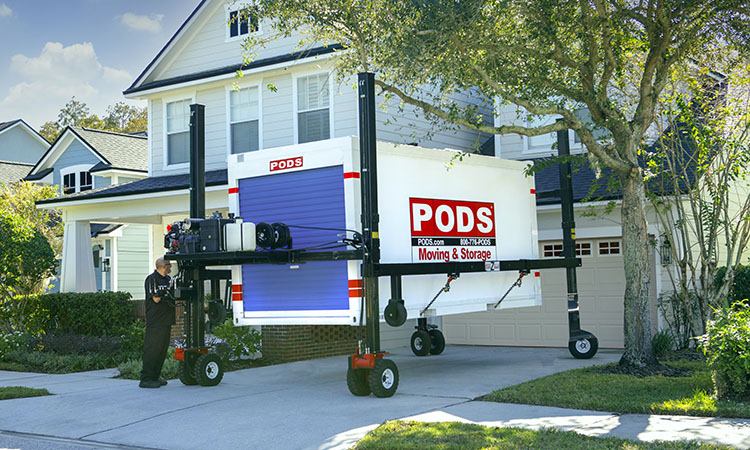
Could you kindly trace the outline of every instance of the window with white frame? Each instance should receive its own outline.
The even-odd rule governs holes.
[[[297,78],[297,110],[298,142],[302,143],[330,139],[330,112],[329,77],[327,73],[324,73]]]
[[[230,128],[231,150],[233,154],[259,150],[259,91],[257,87],[250,87],[237,90],[233,89],[229,94],[230,116]]]
[[[93,189],[93,177],[88,170],[91,167],[84,165],[78,165],[65,168],[60,171],[62,194],[69,194],[86,191]]]
[[[228,22],[227,39],[238,38],[259,31],[259,23],[257,15],[246,9],[228,10]]]
[[[544,258],[561,257],[563,256],[563,245],[560,241],[556,243],[544,244],[542,253]],[[585,256],[592,256],[592,246],[591,242],[576,242],[575,249],[576,247],[576,256],[582,257]]]
[[[553,144],[557,141],[556,131],[532,137],[528,137],[528,151],[551,151]],[[537,128],[543,126],[549,125],[555,122],[556,118],[551,116],[535,117],[530,117],[526,120],[529,127]]]
[[[599,241],[598,247],[599,249],[599,255],[618,255],[622,253],[620,249],[621,245],[619,240],[612,240],[610,241]]]
[[[171,165],[189,162],[189,139],[190,99],[186,99],[178,101],[167,103],[166,107],[167,137],[167,164]]]

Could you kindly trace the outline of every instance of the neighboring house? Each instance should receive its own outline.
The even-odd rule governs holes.
[[[14,121],[0,122],[0,183],[7,185],[21,180],[27,175],[34,165],[47,150],[50,144],[21,118]]]
[[[90,292],[99,290],[130,292],[134,298],[143,298],[143,267],[148,265],[150,253],[149,243],[150,227],[136,223],[120,222],[116,216],[109,216],[106,221],[76,222],[64,209],[65,231],[59,288],[62,292]],[[62,195],[54,200],[65,202],[70,196],[113,186],[127,185],[147,176],[148,141],[146,136],[140,134],[130,135],[78,127],[66,127],[44,155],[39,159],[25,178],[27,181],[58,186]]]

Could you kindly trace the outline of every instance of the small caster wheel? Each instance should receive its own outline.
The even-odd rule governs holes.
[[[445,339],[443,334],[440,330],[432,329],[428,331],[430,338],[431,345],[430,348],[430,354],[435,355],[439,355],[444,351],[445,347]]]
[[[369,370],[365,369],[352,369],[352,361],[350,355],[346,378],[348,388],[353,395],[358,396],[368,396],[371,392],[368,379]]]
[[[196,381],[202,386],[215,386],[219,384],[223,377],[223,365],[219,356],[212,353],[208,353],[199,356],[196,360],[193,370],[193,375]]]
[[[573,357],[577,359],[590,359],[597,353],[598,347],[598,342],[597,338],[593,336],[572,341],[569,342],[569,350]]]
[[[427,331],[421,330],[417,330],[412,334],[411,341],[411,348],[413,352],[416,356],[425,356],[430,353],[431,345],[431,340],[430,335]]]
[[[399,379],[398,369],[393,361],[386,359],[381,359],[376,361],[373,369],[371,369],[368,375],[368,381],[370,389],[375,396],[380,398],[384,398],[393,396],[397,390]]]
[[[178,366],[178,378],[183,384],[188,386],[197,385],[198,383],[191,373],[192,372],[188,366],[185,361],[179,361]]]
[[[390,299],[387,305],[384,310],[384,318],[387,324],[393,327],[399,327],[403,325],[406,321],[407,317],[407,311],[404,305],[404,300],[398,300]]]

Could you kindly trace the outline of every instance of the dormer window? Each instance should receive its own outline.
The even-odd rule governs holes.
[[[228,32],[227,39],[233,39],[248,35],[259,31],[259,25],[258,16],[245,9],[240,9],[238,10],[232,10],[228,11]]]
[[[93,189],[93,176],[89,173],[90,166],[84,165],[78,165],[61,169],[60,173],[61,179],[62,194],[69,194],[81,192]]]

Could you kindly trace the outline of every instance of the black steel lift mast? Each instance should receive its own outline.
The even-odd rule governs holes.
[[[394,362],[384,358],[386,354],[380,347],[380,317],[378,279],[382,276],[390,276],[391,298],[385,310],[385,319],[390,325],[401,326],[407,318],[402,297],[402,275],[446,274],[449,278],[445,288],[462,273],[497,271],[519,271],[519,280],[533,269],[566,268],[568,292],[569,349],[575,358],[591,358],[597,351],[597,339],[590,333],[580,329],[580,322],[575,268],[582,264],[575,254],[575,226],[573,218],[573,201],[569,160],[560,165],[561,191],[539,194],[550,196],[559,195],[562,203],[564,258],[463,262],[380,264],[378,197],[377,192],[377,165],[374,76],[371,72],[358,75],[358,94],[359,110],[362,246],[354,250],[330,251],[311,251],[288,249],[281,251],[202,251],[198,249],[188,252],[166,253],[165,258],[177,261],[180,270],[175,297],[185,302],[185,347],[177,350],[176,356],[180,361],[180,380],[186,384],[216,385],[220,382],[223,372],[221,360],[205,346],[204,281],[211,280],[211,295],[218,295],[220,280],[231,280],[231,270],[208,270],[207,266],[223,265],[304,263],[309,261],[362,260],[364,323],[364,338],[350,357],[347,370],[347,384],[353,395],[374,395],[386,398],[394,394],[398,385],[398,371]],[[191,106],[190,131],[190,220],[201,221],[205,219],[205,174],[204,105],[195,104]],[[567,132],[557,132],[560,156],[569,155]],[[426,318],[418,318],[418,330],[426,324]]]

